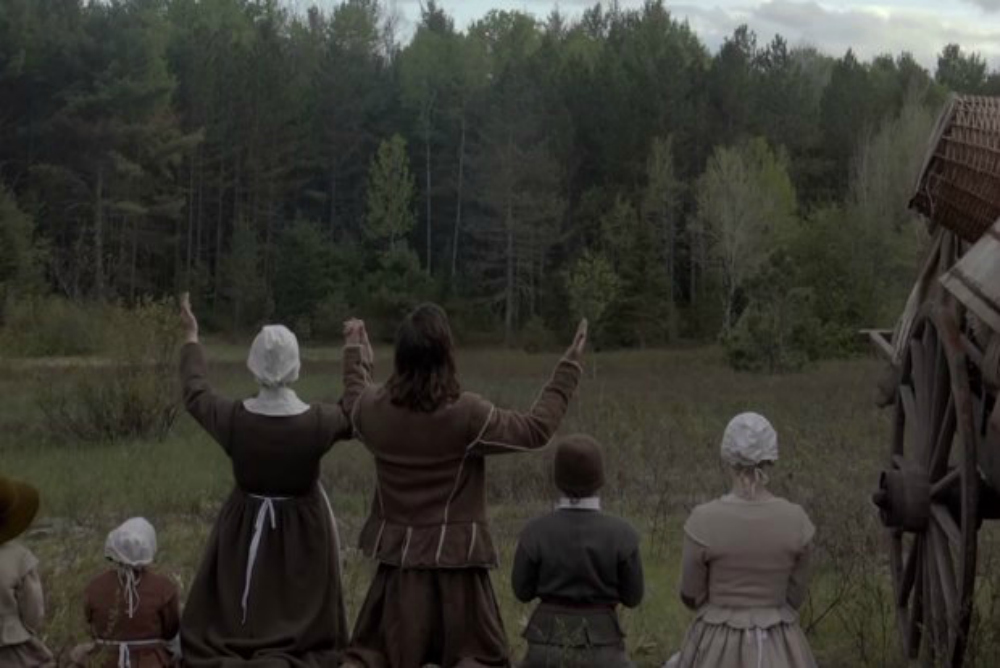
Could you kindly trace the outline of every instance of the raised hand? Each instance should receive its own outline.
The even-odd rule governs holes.
[[[367,363],[372,363],[373,359],[373,351],[369,339],[364,321],[359,319],[352,318],[344,323],[344,335],[345,345],[356,345],[360,347],[362,352],[362,357]]]
[[[588,335],[588,322],[585,317],[579,323],[572,343],[566,353],[565,357],[570,360],[578,362],[582,360],[586,346]]]
[[[180,297],[180,317],[182,328],[184,334],[185,342],[198,342],[199,338],[199,328],[197,319],[193,313],[190,302],[190,297],[188,292],[183,292]]]

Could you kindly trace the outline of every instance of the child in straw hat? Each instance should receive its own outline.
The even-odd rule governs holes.
[[[172,649],[180,627],[179,593],[176,584],[167,577],[153,572],[151,566],[158,549],[155,528],[145,518],[132,518],[108,534],[105,546],[105,556],[112,566],[89,583],[85,591],[85,617],[94,641],[77,647],[72,654],[72,665],[99,665],[103,668],[167,668],[176,664],[176,658]],[[92,663],[94,658],[100,659],[97,664]]]
[[[546,668],[550,666],[573,668],[625,668],[633,666],[625,651],[624,635],[618,622],[617,609],[619,604],[629,607],[636,607],[643,597],[644,583],[638,533],[627,521],[602,513],[598,493],[604,482],[603,458],[600,445],[588,435],[564,437],[557,445],[554,463],[554,482],[563,495],[555,511],[528,523],[520,535],[514,561],[512,584],[516,597],[523,602],[541,599],[522,636],[528,641],[528,652],[520,668]]]
[[[29,485],[0,476],[0,666],[7,668],[30,668],[54,666],[53,655],[37,635],[44,618],[44,601],[41,583],[37,570],[38,560],[29,549],[15,539],[26,531],[37,514],[39,503],[38,491]]]

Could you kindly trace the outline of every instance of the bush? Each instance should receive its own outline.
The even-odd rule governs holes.
[[[350,306],[345,297],[339,292],[332,292],[320,300],[313,312],[309,322],[311,336],[322,341],[340,341],[343,334],[343,323],[352,316]]]
[[[532,353],[537,353],[549,350],[556,346],[555,335],[545,324],[541,318],[535,316],[528,320],[519,333],[519,339],[521,347],[527,352]]]
[[[366,276],[362,292],[365,296],[364,311],[366,319],[374,323],[374,327],[369,329],[374,339],[390,341],[394,338],[398,324],[405,315],[416,306],[431,297],[434,292],[434,283],[421,268],[419,260],[414,251],[404,247],[398,247],[385,253],[379,260],[378,266]]]
[[[78,304],[60,297],[35,297],[9,303],[4,310],[3,319],[4,327],[0,334],[0,343],[11,357],[58,357],[86,355],[96,353],[101,349],[108,325],[103,306]]]
[[[56,435],[88,442],[101,442],[129,438],[159,440],[166,436],[179,411],[179,391],[174,359],[177,335],[176,313],[173,305],[162,302],[146,302],[133,309],[111,306],[100,309],[107,324],[103,346],[108,356],[77,365],[66,372],[60,371],[60,381],[46,384],[39,396],[40,407],[47,419],[47,426]]]
[[[793,289],[782,299],[759,300],[752,302],[740,317],[736,325],[723,339],[729,365],[738,370],[769,373],[801,370],[810,359],[809,348],[817,333],[817,327],[811,312],[811,293],[804,289]]]

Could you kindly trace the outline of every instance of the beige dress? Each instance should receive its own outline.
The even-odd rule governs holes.
[[[30,550],[16,540],[0,545],[0,665],[4,668],[32,668],[54,666],[53,655],[36,634],[44,619],[44,602],[41,584],[37,571],[37,560]]]
[[[802,508],[776,496],[751,502],[729,495],[695,508],[684,527],[685,533],[681,595],[685,603],[696,610],[696,617],[687,633],[677,665],[681,668],[815,668],[816,664],[807,640],[799,625],[797,611],[806,597],[809,557],[815,528]]]

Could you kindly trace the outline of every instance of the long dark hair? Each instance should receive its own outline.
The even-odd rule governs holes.
[[[392,403],[398,406],[421,412],[432,412],[459,397],[460,389],[453,354],[453,340],[447,317],[443,309],[437,305],[428,303],[419,306],[404,318],[397,332],[395,347],[394,372],[386,384]]]

